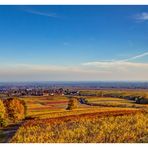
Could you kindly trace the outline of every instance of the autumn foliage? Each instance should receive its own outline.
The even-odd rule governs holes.
[[[0,127],[3,126],[5,126],[7,121],[6,120],[6,110],[4,104],[2,100],[0,100]]]
[[[59,118],[52,119],[30,120],[26,121],[18,130],[9,142],[18,143],[73,143],[129,143],[146,142],[147,144],[148,126],[147,127],[148,119],[148,115],[144,113],[132,113],[132,112],[128,114],[123,112],[123,115],[116,115],[110,114],[106,116],[98,116],[98,114],[93,115],[93,116],[88,114],[84,116],[85,115],[79,116],[71,116]],[[118,112],[115,113],[118,114]]]
[[[70,98],[68,104],[68,105],[66,109],[69,110],[76,109],[78,106],[78,100],[75,98]]]
[[[5,107],[2,100],[0,100],[0,119],[3,119],[5,114]]]
[[[25,118],[26,110],[25,103],[21,100],[15,98],[11,98],[6,100],[5,99],[5,104],[7,112],[8,119],[15,123]]]

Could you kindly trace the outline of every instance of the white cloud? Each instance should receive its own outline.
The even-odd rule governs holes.
[[[57,17],[57,14],[55,13],[51,13],[50,11],[49,13],[45,12],[47,13],[43,12],[37,11],[29,9],[23,9],[24,11],[32,14],[44,16],[49,17]]]
[[[130,61],[141,58],[147,56],[148,56],[148,52],[147,52],[140,54],[126,59],[118,60],[112,60],[108,61],[110,60],[102,61],[98,61],[92,62],[82,63],[82,65],[95,66],[107,67],[110,66],[108,67],[112,66],[116,66],[123,65],[121,66],[126,65],[139,66],[148,65],[144,63],[138,63],[128,62]]]
[[[72,81],[77,80],[77,81],[82,80],[94,80],[92,81],[99,80],[148,80],[148,63],[141,63],[131,62],[131,60],[141,58],[148,55],[147,51],[145,53],[134,56],[130,58],[117,61],[118,60],[89,62],[73,66],[53,65],[33,65],[29,64],[5,65],[0,65],[0,81],[5,80],[10,81],[14,80],[18,80],[22,81],[27,80],[27,81],[32,80],[72,80]]]
[[[148,52],[147,52],[125,59],[121,60],[117,60],[103,61],[98,61],[92,62],[82,63],[82,65],[88,67],[88,69],[95,69],[99,71],[101,70],[106,71],[106,75],[105,73],[101,78],[109,80],[148,80],[147,73],[148,75],[148,63],[144,63],[130,62],[130,61],[141,58],[147,56],[148,56]]]
[[[87,80],[92,76],[96,75],[99,73],[103,73],[103,71],[97,72],[99,71],[93,70],[88,70],[88,68],[87,67],[83,67],[79,65],[77,66],[65,66],[43,65],[31,65],[19,64],[19,65],[12,66],[14,65],[5,66],[5,67],[0,66],[0,81],[3,80],[11,81],[14,80],[22,80],[20,81],[27,80]]]
[[[148,19],[148,12],[143,12],[134,16],[135,19],[141,21],[147,21]]]
[[[77,81],[82,80],[133,80],[148,80],[147,73],[148,75],[148,64],[141,63],[123,62],[103,62],[99,62],[92,65],[88,65],[67,66],[63,66],[45,65],[18,65],[12,66],[12,65],[4,67],[4,68],[0,67],[0,81],[3,80],[11,81],[14,80],[18,80],[22,81],[27,80],[27,81],[32,80],[72,80],[72,81],[77,80]]]
[[[121,60],[124,61],[129,61],[141,58],[147,56],[148,56],[148,52],[147,52],[140,54],[127,59]]]

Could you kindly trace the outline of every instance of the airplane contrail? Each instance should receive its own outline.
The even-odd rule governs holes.
[[[138,59],[143,57],[148,56],[148,52],[147,52],[134,56],[133,57],[122,60],[120,61],[126,62],[132,60]]]
[[[131,61],[137,59],[147,56],[148,56],[148,52],[147,52],[140,54],[126,59],[116,60],[110,60],[100,61],[96,61],[84,63],[81,64],[84,65],[99,65],[97,64],[101,65],[99,64],[104,65],[109,65],[122,63]]]

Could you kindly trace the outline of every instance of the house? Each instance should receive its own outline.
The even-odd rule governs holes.
[[[44,91],[43,96],[49,96],[49,93],[45,92]]]
[[[51,96],[54,96],[54,93],[50,93]]]

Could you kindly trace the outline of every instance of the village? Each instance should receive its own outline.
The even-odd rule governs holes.
[[[79,91],[77,90],[72,90],[60,88],[56,89],[52,89],[48,88],[50,89],[45,88],[47,89],[43,88],[31,88],[21,89],[17,88],[15,89],[9,88],[11,89],[0,90],[1,97],[16,97],[31,96],[53,96],[62,95],[60,96],[69,95],[79,95]]]

